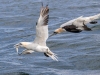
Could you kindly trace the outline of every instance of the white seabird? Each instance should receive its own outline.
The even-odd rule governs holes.
[[[20,54],[28,54],[29,52],[29,54],[34,52],[35,51],[39,52],[43,52],[45,56],[50,57],[54,60],[57,61],[58,61],[57,58],[56,54],[51,51],[50,50],[48,46],[47,48],[46,41],[48,38],[48,21],[49,17],[48,12],[49,14],[49,10],[48,6],[44,7],[43,8],[43,4],[42,7],[40,11],[40,16],[37,23],[36,24],[36,37],[34,41],[32,42],[21,42],[15,45],[16,50],[19,55],[18,50],[18,48],[21,47],[25,48],[25,50],[22,50],[24,51]]]
[[[85,25],[89,23],[91,24],[95,24],[98,22],[96,20],[100,18],[100,14],[97,14],[97,15],[86,17],[81,16],[72,20],[69,21],[61,25],[60,28],[56,29],[53,33],[54,34],[49,35],[51,36],[61,33],[67,31],[67,32],[78,33],[84,30],[86,31],[90,31],[92,30]]]

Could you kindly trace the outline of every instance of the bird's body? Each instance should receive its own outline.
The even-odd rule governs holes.
[[[44,7],[42,6],[40,13],[40,16],[36,25],[36,36],[33,42],[21,42],[15,45],[15,46],[18,54],[18,48],[21,47],[25,48],[25,50],[22,50],[24,51],[20,54],[28,54],[32,53],[36,51],[37,52],[43,52],[45,56],[50,57],[54,60],[58,61],[57,58],[56,54],[55,54],[51,51],[50,50],[48,46],[47,48],[46,41],[48,38],[48,21],[49,17],[48,12],[49,14],[49,10],[48,6]]]
[[[49,35],[51,36],[59,33],[66,32],[64,31],[75,33],[79,33],[84,30],[85,31],[91,31],[91,28],[87,27],[86,23],[87,24],[90,23],[91,24],[95,24],[98,22],[94,20],[96,20],[100,18],[100,14],[97,14],[97,15],[86,17],[81,16],[72,20],[69,21],[61,25],[60,28],[56,29],[53,34]]]
[[[62,27],[62,28],[69,32],[78,33],[82,31],[83,30],[77,29],[78,28],[74,25],[69,25]]]

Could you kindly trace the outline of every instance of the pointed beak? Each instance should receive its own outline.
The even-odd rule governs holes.
[[[50,37],[57,34],[57,32],[55,32],[53,33],[48,37]]]

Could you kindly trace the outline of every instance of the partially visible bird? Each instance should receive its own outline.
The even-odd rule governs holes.
[[[98,22],[96,20],[100,18],[100,14],[97,14],[97,15],[86,17],[81,16],[72,20],[69,21],[61,25],[60,28],[56,29],[49,37],[63,32],[68,31],[66,32],[78,33],[82,32],[83,30],[86,31],[91,31],[91,28],[87,27],[86,23],[87,24],[90,23],[91,24],[95,24]]]
[[[47,48],[46,41],[48,38],[48,26],[49,14],[48,16],[49,10],[48,5],[45,7],[44,8],[42,4],[42,7],[40,11],[40,16],[37,23],[36,28],[36,37],[34,41],[32,42],[21,42],[15,45],[16,50],[19,55],[18,50],[18,48],[21,47],[25,48],[25,50],[22,50],[24,51],[20,54],[28,54],[32,53],[36,51],[39,52],[43,52],[45,56],[50,57],[54,60],[57,61],[58,61],[57,58],[56,54],[52,52],[49,48],[48,46]]]

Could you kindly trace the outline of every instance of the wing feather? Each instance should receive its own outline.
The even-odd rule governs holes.
[[[87,24],[91,22],[100,18],[100,14],[97,14],[97,15],[86,17],[81,16],[75,19],[69,21],[61,25],[60,27],[64,27],[65,26],[74,24],[74,25],[79,27],[82,26],[83,26],[83,21],[85,25],[86,24]]]
[[[49,17],[48,12],[49,14],[49,10],[48,6],[44,7],[42,6],[40,13],[40,16],[37,23],[36,28],[36,37],[34,41],[36,43],[43,46],[46,46],[46,41],[48,38],[48,21]]]
[[[100,14],[97,14],[97,15],[86,17],[82,17],[77,19],[72,23],[76,26],[79,27],[84,26],[83,23],[83,21],[85,25],[91,22],[100,18]]]
[[[100,14],[97,14],[97,15],[86,17],[84,17],[85,23],[86,24],[91,22],[100,18]]]
[[[80,17],[73,19],[61,25],[60,27],[63,27],[68,25],[72,25],[74,21],[76,21],[78,19],[82,18],[84,16],[80,16]]]

